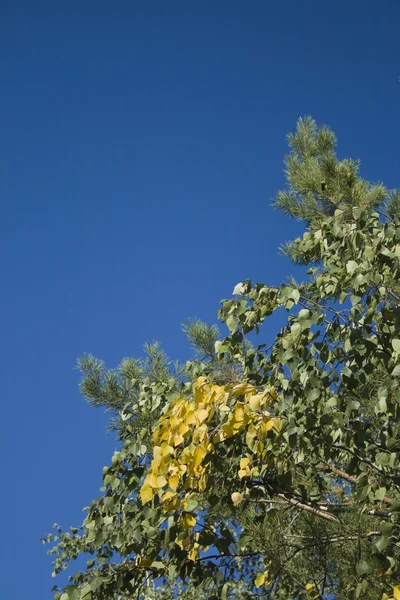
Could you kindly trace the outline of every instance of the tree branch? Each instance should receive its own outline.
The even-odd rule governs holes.
[[[329,512],[325,512],[314,507],[310,505],[302,503],[296,500],[291,498],[287,498],[283,493],[279,493],[276,495],[285,502],[290,504],[295,507],[315,515],[326,520],[338,522],[338,518]]]

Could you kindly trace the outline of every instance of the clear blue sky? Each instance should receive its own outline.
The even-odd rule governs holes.
[[[337,2],[202,1],[162,0],[39,2],[3,0],[0,4],[0,105],[2,120],[0,143],[1,233],[1,310],[2,420],[1,431],[2,598],[50,600],[50,561],[38,539],[57,521],[66,527],[80,522],[82,507],[98,494],[102,466],[108,462],[116,440],[105,435],[105,415],[87,408],[77,389],[78,373],[73,369],[77,355],[90,351],[115,367],[121,357],[140,353],[143,342],[159,339],[172,357],[187,358],[187,348],[179,325],[192,315],[214,322],[220,299],[229,296],[236,282],[248,277],[271,284],[281,282],[293,269],[289,262],[278,255],[278,245],[302,229],[270,208],[270,200],[283,184],[282,159],[286,151],[285,135],[305,113],[333,127],[339,136],[339,154],[361,158],[363,176],[399,187],[400,52],[399,47],[400,6],[397,0]]]

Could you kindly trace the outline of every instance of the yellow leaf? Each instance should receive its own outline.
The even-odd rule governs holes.
[[[256,388],[253,386],[244,382],[233,387],[233,393],[237,396],[243,395],[246,394],[254,394],[255,391],[256,393]]]
[[[265,436],[269,430],[270,429],[272,428],[272,424],[270,423],[270,419],[268,419],[264,418],[260,424],[258,430],[258,434],[260,438],[265,437]]]
[[[185,418],[185,424],[188,425],[196,424],[197,423],[196,419],[195,414],[193,411],[189,411],[191,412],[188,412]]]
[[[180,423],[179,427],[178,428],[178,432],[180,435],[184,435],[189,431],[189,427],[184,423]]]
[[[206,450],[203,447],[199,446],[197,446],[193,454],[193,461],[194,467],[196,467],[200,465],[203,459],[206,455],[207,454]]]
[[[198,489],[201,491],[205,491],[206,487],[207,479],[205,474],[202,475],[202,476],[198,478],[197,483]]]
[[[165,512],[171,512],[177,509],[178,501],[179,498],[177,494],[169,491],[167,492],[166,492],[162,498],[163,506]]]
[[[267,418],[266,422],[265,420],[266,430],[268,431],[274,427],[274,419],[272,418]]]
[[[172,416],[169,420],[169,425],[171,428],[175,428],[178,427],[181,421],[176,416]]]
[[[240,467],[241,469],[245,469],[250,463],[250,458],[248,457],[242,457],[240,460]]]
[[[169,475],[174,475],[178,473],[180,468],[180,467],[179,463],[175,460],[173,460],[169,462],[167,466],[167,471]]]
[[[196,561],[199,556],[199,544],[195,544],[193,548],[189,551],[188,556],[189,560]]]
[[[282,421],[281,419],[276,417],[277,418],[272,418],[271,420],[273,423],[273,427],[275,431],[279,433],[281,431],[282,427]]]
[[[167,491],[161,498],[162,502],[166,502],[172,499],[173,498],[177,497],[177,496],[176,492]]]
[[[140,491],[140,493],[142,504],[145,504],[153,499],[154,495],[154,490],[148,485],[143,485]]]
[[[396,586],[395,588],[394,586],[393,594],[394,600],[400,600],[400,586]]]
[[[213,444],[214,443],[218,443],[223,441],[228,438],[233,436],[236,433],[232,428],[230,424],[224,424],[220,430],[215,433],[212,439]]]
[[[249,437],[247,434],[246,437],[246,443],[249,449],[252,450],[253,450],[256,443],[257,442],[253,439],[255,438]]]
[[[138,566],[145,567],[149,567],[153,561],[153,559],[149,557],[137,557],[136,559],[136,563]]]
[[[176,490],[179,484],[179,477],[178,475],[174,475],[170,477],[169,476],[168,482],[169,486],[174,490]]]
[[[198,407],[199,404],[204,404],[210,401],[211,392],[210,385],[205,377],[200,377],[195,381],[193,385],[193,389],[195,397],[195,403]]]
[[[238,406],[235,411],[233,418],[235,422],[239,422],[244,420],[244,410],[242,406]]]
[[[183,400],[180,402],[174,407],[173,414],[180,420],[185,416],[189,409],[191,404],[187,401]]]
[[[180,461],[182,464],[186,464],[190,462],[192,458],[192,450],[188,447],[187,447],[182,450],[180,457]]]
[[[260,394],[256,394],[258,395],[251,396],[249,400],[249,405],[251,409],[251,410],[256,411],[259,409],[263,400],[263,396]]]
[[[205,423],[202,425],[197,427],[193,433],[192,439],[193,443],[199,444],[200,442],[205,447],[208,442],[208,432],[207,426]]]
[[[182,521],[182,525],[183,529],[189,529],[195,526],[196,525],[196,521],[195,517],[191,514],[190,513],[186,513],[183,518]]]
[[[197,378],[193,384],[193,389],[196,391],[206,384],[207,384],[207,379],[205,376],[201,376]]]
[[[147,485],[153,488],[158,488],[157,475],[153,473],[149,473],[146,477],[144,481],[144,485]]]
[[[175,540],[175,543],[182,548],[186,548],[191,545],[191,541],[190,537],[183,539],[179,539]]]
[[[222,430],[220,430],[213,435],[212,440],[214,444],[216,444],[223,441],[225,438],[225,436]]]
[[[207,418],[209,414],[209,411],[203,408],[202,408],[195,411],[195,415],[199,425],[201,425]]]
[[[264,449],[264,444],[260,441],[258,441],[256,445],[256,450],[257,456],[260,456],[262,453]]]
[[[265,574],[263,573],[258,573],[258,574],[254,582],[254,583],[256,587],[260,587],[264,584],[265,580]]]
[[[274,417],[272,418],[264,418],[264,419],[260,425],[259,429],[259,433],[260,437],[264,437],[269,430],[273,429],[278,433],[281,431],[282,427],[282,421],[280,418]]]
[[[157,478],[157,488],[160,489],[164,487],[167,483],[167,481],[165,477],[161,475],[160,474]]]
[[[161,433],[160,434],[158,438],[159,441],[162,442],[169,439],[171,434],[170,430],[167,428]]]
[[[278,396],[278,395],[275,388],[273,387],[272,387],[267,390],[268,394],[272,399],[272,400],[276,400]]]
[[[184,475],[185,474],[187,470],[187,466],[185,464],[181,464],[180,466],[179,464],[179,468],[178,471],[180,476]]]
[[[175,447],[179,445],[184,442],[184,439],[182,435],[177,435],[176,437],[175,435],[173,442]]]
[[[224,387],[223,387],[215,385],[211,386],[210,391],[212,395],[210,399],[212,399],[214,404],[217,405],[226,403],[229,397],[229,394]]]
[[[232,503],[236,506],[243,500],[243,494],[239,492],[235,492],[231,494]]]
[[[193,384],[193,389],[197,397],[197,394],[201,394],[203,392],[204,388],[208,387],[208,384],[207,379],[205,376],[201,376],[196,379]]]
[[[321,597],[314,583],[307,583],[305,587],[306,587],[307,592],[307,596],[312,600],[317,600],[321,598]]]
[[[161,448],[160,446],[156,446],[153,448],[153,452],[154,460],[155,464],[160,465],[162,457],[162,453]]]
[[[253,424],[251,423],[248,428],[247,433],[248,436],[252,438],[253,438],[257,435],[257,431]]]
[[[161,445],[161,450],[163,458],[164,457],[170,455],[174,453],[174,448],[165,442],[164,441]]]
[[[241,479],[250,475],[251,474],[251,470],[249,466],[250,464],[250,458],[248,457],[242,457],[240,460],[240,469],[238,473],[239,478]]]
[[[231,426],[233,430],[233,434],[235,435],[241,431],[242,431],[245,425],[245,423],[243,419],[239,419],[241,420],[235,420],[230,423]]]
[[[254,439],[257,434],[257,430],[255,428],[253,424],[250,424],[246,433],[246,443],[251,450],[253,449],[255,443],[255,439]]]
[[[155,459],[153,459],[151,463],[151,465],[150,469],[151,473],[152,473],[157,475],[159,470],[159,465]]]

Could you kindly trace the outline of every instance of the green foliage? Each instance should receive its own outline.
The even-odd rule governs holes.
[[[82,527],[48,536],[56,575],[78,556],[89,555],[88,568],[71,576],[65,588],[56,591],[55,600],[158,599],[176,598],[365,599],[400,598],[400,467],[400,307],[400,227],[398,194],[360,179],[357,161],[336,159],[334,134],[327,128],[318,129],[312,119],[303,119],[289,139],[291,153],[286,160],[288,191],[279,194],[275,206],[306,223],[305,234],[287,246],[293,260],[310,266],[306,281],[273,287],[247,281],[236,285],[233,298],[222,303],[219,315],[231,333],[220,341],[217,329],[192,320],[185,328],[190,343],[195,346],[195,360],[175,369],[156,344],[146,348],[147,359],[124,361],[116,372],[106,370],[103,364],[90,356],[81,360],[83,393],[94,406],[104,406],[118,416],[121,446],[103,472],[102,494],[88,507]],[[245,335],[261,332],[264,321],[277,309],[287,310],[287,322],[270,347],[249,345]]]
[[[215,325],[208,325],[197,319],[190,319],[188,323],[182,327],[194,351],[195,355],[203,360],[207,358],[211,359],[215,359],[215,344],[220,336],[219,328]]]
[[[305,221],[307,225],[317,224],[327,216],[332,216],[337,209],[343,210],[345,219],[352,218],[352,211],[354,207],[376,209],[386,202],[389,214],[398,214],[400,203],[397,192],[388,192],[382,184],[373,185],[359,177],[359,162],[351,159],[338,160],[335,152],[336,138],[333,132],[327,127],[318,128],[313,118],[307,117],[298,121],[296,132],[287,136],[291,152],[285,159],[288,190],[278,192],[273,205],[291,217]],[[289,243],[281,249],[295,261],[303,263],[306,257],[296,251],[296,247]],[[308,255],[306,259],[311,262],[317,258]]]

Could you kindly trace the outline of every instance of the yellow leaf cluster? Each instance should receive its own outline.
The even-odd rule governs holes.
[[[229,394],[224,387],[210,384],[205,377],[200,377],[194,382],[193,387],[194,396],[193,400],[188,400],[181,397],[175,400],[160,420],[157,428],[153,434],[153,458],[150,469],[144,481],[141,491],[141,498],[143,503],[149,502],[157,495],[163,504],[165,510],[169,512],[175,509],[174,498],[180,485],[185,489],[193,491],[204,491],[206,484],[206,470],[202,462],[211,451],[214,445],[210,442],[207,423],[213,416],[215,408],[222,403],[226,404]]]
[[[260,457],[264,449],[263,440],[272,428],[278,434],[283,424],[280,419],[272,416],[266,409],[276,398],[276,392],[272,387],[259,393],[255,387],[247,383],[222,386],[211,384],[206,377],[200,377],[192,384],[193,396],[190,400],[180,397],[173,401],[166,412],[160,419],[153,433],[153,458],[140,491],[141,502],[145,504],[158,497],[166,513],[176,512],[180,514],[179,521],[182,531],[191,531],[196,524],[196,518],[187,508],[187,502],[197,493],[203,492],[207,485],[207,459],[215,445],[233,436],[245,434],[246,444],[253,453]],[[186,548],[194,561],[197,556],[198,550],[190,536],[176,541],[179,545]],[[251,461],[249,457],[242,457],[240,463],[239,478],[249,477],[255,472],[250,465]],[[231,495],[235,506],[244,498],[239,491]],[[219,425],[210,428],[210,423],[217,411]],[[237,397],[233,403],[232,396]]]

